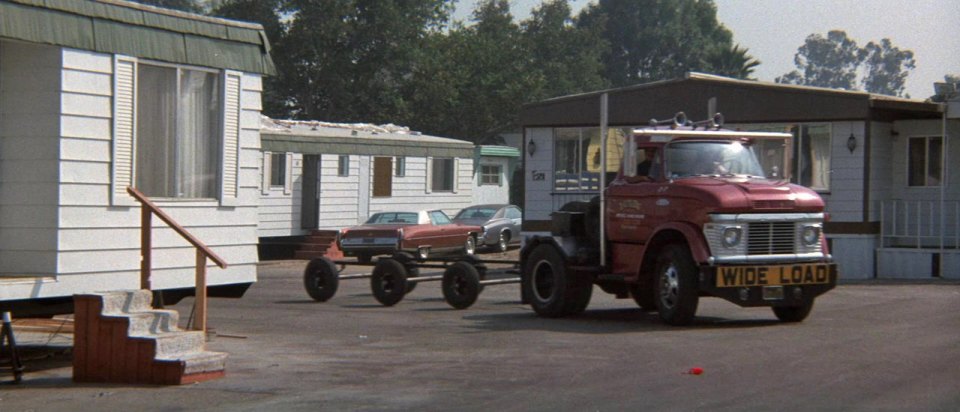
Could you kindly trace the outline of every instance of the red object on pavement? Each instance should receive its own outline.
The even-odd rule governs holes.
[[[699,367],[693,367],[687,372],[690,374],[696,375],[700,375],[703,373],[703,369]]]

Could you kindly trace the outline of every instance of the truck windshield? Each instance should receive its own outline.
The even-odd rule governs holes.
[[[679,178],[691,176],[746,176],[764,178],[764,173],[752,150],[740,142],[700,141],[681,141],[668,144],[666,151],[666,159],[667,177],[672,178]]]

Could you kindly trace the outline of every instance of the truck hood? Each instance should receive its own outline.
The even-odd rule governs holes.
[[[714,204],[719,206],[717,212],[776,211],[822,212],[824,208],[824,202],[816,192],[808,188],[780,180],[741,177],[701,176],[674,180],[674,184],[713,198]]]

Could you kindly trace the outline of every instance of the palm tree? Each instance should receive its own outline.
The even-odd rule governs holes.
[[[708,70],[714,74],[741,79],[750,80],[755,80],[750,78],[755,68],[762,63],[751,56],[747,55],[748,49],[743,47],[742,50],[738,44],[730,48],[716,49],[707,56],[706,62]]]

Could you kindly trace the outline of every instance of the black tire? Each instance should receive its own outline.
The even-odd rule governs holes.
[[[780,321],[790,323],[802,322],[810,313],[814,303],[814,299],[807,299],[801,306],[778,307],[772,307],[773,312]]]
[[[372,260],[372,255],[364,253],[361,253],[356,256],[358,263],[367,264],[371,262]]]
[[[559,251],[553,246],[549,244],[540,244],[531,252],[522,277],[522,286],[532,308],[538,315],[546,317],[560,317],[580,313],[586,309],[592,294],[592,283],[589,278],[575,276],[569,273],[565,262]]]
[[[392,306],[401,301],[407,292],[407,271],[404,265],[395,259],[389,258],[380,258],[377,262],[372,273],[371,280],[371,290],[376,300],[385,306]]]
[[[469,263],[462,261],[458,261],[449,266],[444,273],[442,281],[442,289],[445,300],[452,307],[456,309],[466,309],[476,302],[481,290],[479,282],[479,273],[475,267]]]
[[[657,306],[656,299],[657,301],[656,291],[648,285],[646,287],[638,284],[630,286],[630,295],[638,306],[644,311],[653,311],[657,310]]]
[[[464,241],[464,246],[463,253],[467,256],[471,256],[475,255],[476,251],[476,245],[477,243],[476,238],[473,234],[469,234],[465,242]]]
[[[509,248],[510,234],[508,231],[504,230],[505,231],[501,231],[498,237],[498,241],[495,247],[500,253],[507,252]]]
[[[419,269],[416,265],[416,260],[411,253],[403,252],[398,252],[393,255],[393,259],[397,260],[405,266],[407,273],[407,278],[419,277]],[[408,294],[412,292],[418,284],[417,282],[407,282],[407,288],[406,293]]]
[[[660,318],[667,324],[678,326],[687,325],[691,323],[695,316],[699,299],[697,284],[697,268],[686,246],[682,244],[669,244],[662,249],[658,259],[656,276],[657,288],[656,300]]]
[[[304,287],[310,297],[316,301],[321,302],[325,302],[334,296],[337,292],[339,280],[339,273],[334,263],[326,257],[321,257],[310,261],[304,271]]]

